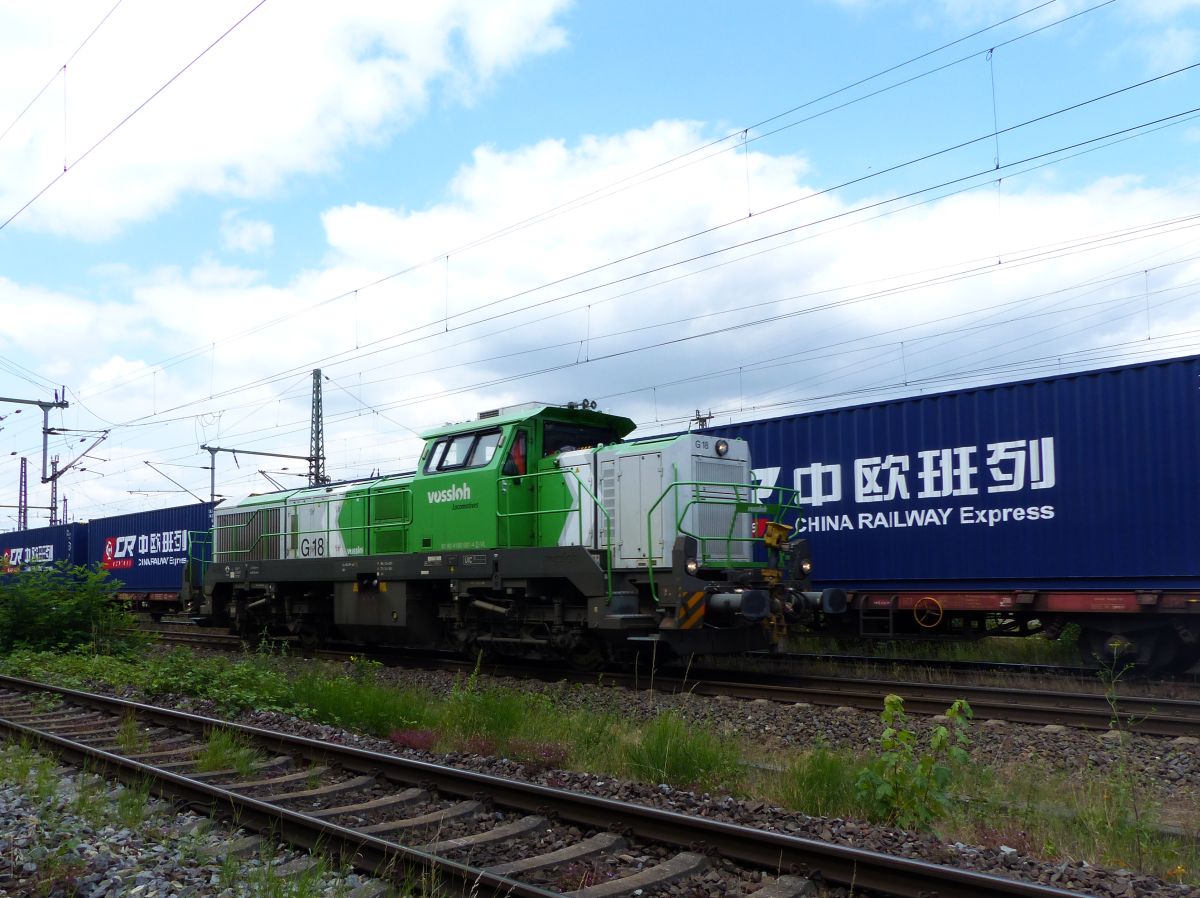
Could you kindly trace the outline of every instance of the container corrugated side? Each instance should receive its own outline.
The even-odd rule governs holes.
[[[47,566],[63,561],[76,565],[87,564],[86,555],[87,550],[86,525],[71,523],[47,527],[0,533],[0,569],[8,571],[37,566]]]
[[[92,520],[88,529],[88,554],[93,563],[98,563],[115,578],[121,581],[125,590],[135,592],[176,592],[181,588],[184,567],[188,559],[189,533],[197,531],[208,531],[212,525],[212,503],[197,503],[188,505]]]
[[[943,589],[1200,588],[1200,356],[1098,370],[718,427],[707,432],[749,440],[754,467],[765,483],[800,489],[817,584],[878,590]]]

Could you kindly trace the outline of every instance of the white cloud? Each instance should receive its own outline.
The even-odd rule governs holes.
[[[271,247],[274,242],[274,230],[270,222],[242,219],[236,210],[229,210],[222,214],[220,226],[220,235],[223,248],[228,250],[251,254],[260,252]]]
[[[1177,16],[1190,10],[1200,9],[1200,0],[1135,0],[1131,4],[1137,15],[1151,20],[1162,21]]]
[[[805,159],[756,152],[723,154],[658,178],[638,180],[636,173],[705,142],[711,135],[697,123],[661,122],[651,127],[571,142],[546,141],[508,151],[482,146],[429,208],[409,210],[359,204],[326,210],[327,259],[277,284],[258,271],[207,261],[190,268],[108,269],[109,281],[92,289],[122,298],[102,301],[0,280],[0,351],[55,363],[81,401],[64,417],[66,427],[137,421],[112,432],[112,462],[78,477],[79,502],[120,505],[145,477],[142,459],[203,466],[200,441],[305,454],[312,367],[325,372],[326,440],[335,477],[403,469],[417,449],[410,429],[471,417],[477,410],[528,400],[562,401],[588,396],[636,420],[679,422],[697,407],[752,415],[794,410],[778,403],[828,396],[845,405],[866,390],[1025,359],[1200,328],[1189,284],[1200,281],[1200,263],[1179,261],[1200,254],[1200,230],[1183,222],[1160,236],[1071,245],[1081,239],[1194,213],[1200,202],[1200,183],[1178,183],[1151,190],[1134,177],[1110,177],[1073,192],[1047,181],[969,193],[882,217],[853,212],[836,194],[816,195]],[[256,466],[223,460],[219,482],[227,494],[263,486]],[[565,203],[565,208],[494,240],[442,257],[446,251]],[[207,491],[207,474],[198,468],[185,474],[194,490]],[[11,461],[0,460],[0,479],[10,476]],[[36,427],[24,435],[29,446],[38,446]],[[629,177],[626,190],[604,189]],[[794,199],[777,213],[757,213]]]
[[[307,1],[263,5],[16,220],[23,227],[98,239],[167,208],[183,194],[194,192],[240,197],[268,195],[290,176],[334,170],[343,149],[384,139],[426,108],[438,83],[449,83],[457,96],[468,98],[524,58],[561,47],[566,39],[554,20],[567,0],[493,2],[461,0],[433,3],[381,3],[359,0],[330,4]],[[64,160],[75,160],[251,8],[238,0],[216,0],[200,5],[129,4],[119,7],[33,108],[0,143],[0,209],[6,217],[63,171]],[[81,39],[81,24],[96,21],[96,5],[74,0],[49,6],[10,4],[0,8],[0,109],[20,111]]]
[[[1170,26],[1140,39],[1139,43],[1147,61],[1147,66],[1151,71],[1159,72],[1180,68],[1195,62],[1200,48],[1200,30]]]

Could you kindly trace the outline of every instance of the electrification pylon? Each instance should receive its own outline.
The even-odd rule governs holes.
[[[19,489],[17,529],[22,531],[28,529],[28,502],[27,459],[23,456],[20,460],[20,472]]]
[[[50,527],[58,524],[58,470],[59,456],[55,455],[51,460],[51,487],[49,513],[50,517],[49,522]]]
[[[325,459],[321,378],[321,369],[313,369],[311,429],[309,461],[309,486],[315,486],[328,483],[329,479],[325,472]]]

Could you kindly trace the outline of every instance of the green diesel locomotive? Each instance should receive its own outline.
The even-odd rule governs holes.
[[[484,412],[475,420],[430,431],[415,473],[250,497],[215,508],[211,563],[203,571],[202,615],[245,633],[289,631],[310,645],[330,639],[402,646],[441,647],[506,656],[565,659],[583,669],[641,652],[643,657],[769,649],[795,617],[822,600],[806,591],[810,565],[806,541],[790,538],[800,509],[787,491],[761,488],[753,479],[748,444],[692,433],[625,443],[634,422],[585,407],[535,405]]]

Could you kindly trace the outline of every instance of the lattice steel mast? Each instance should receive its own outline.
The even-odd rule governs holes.
[[[321,369],[313,369],[311,428],[309,462],[309,486],[315,486],[328,483],[329,479],[325,472],[325,456],[323,422],[321,375]]]

